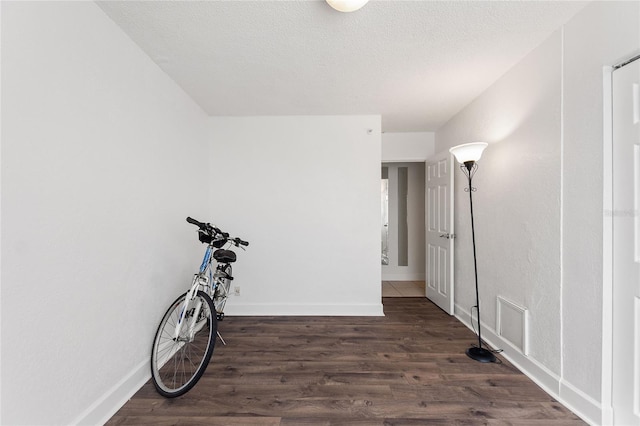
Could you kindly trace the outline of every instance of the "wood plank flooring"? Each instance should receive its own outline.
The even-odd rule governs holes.
[[[382,297],[425,297],[425,281],[382,281]]]
[[[218,341],[211,363],[199,383],[182,398],[166,399],[158,395],[150,381],[106,424],[111,425],[314,425],[571,425],[586,424],[542,390],[505,360],[495,364],[481,364],[467,357],[464,352],[474,340],[475,335],[456,319],[447,315],[425,298],[384,298],[385,317],[227,317],[218,327],[228,346]]]

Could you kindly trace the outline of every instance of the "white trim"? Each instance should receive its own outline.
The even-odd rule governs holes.
[[[564,264],[564,235],[565,231],[564,227],[565,213],[564,205],[565,199],[565,194],[564,190],[565,182],[565,164],[564,160],[565,152],[565,26],[561,26],[561,30],[560,81],[561,88],[560,89],[560,198],[559,207],[560,211],[559,232],[560,281],[559,296],[559,306],[560,310],[559,315],[560,325],[559,323],[560,339],[560,377],[564,377],[564,366],[565,362],[564,349],[565,344],[564,335],[564,315],[565,311],[564,306],[564,290],[565,292],[564,279],[565,271]]]
[[[601,420],[603,411],[601,404],[597,401],[563,379],[560,379],[560,396],[556,398],[564,405],[570,409],[584,420],[593,425],[601,424]]]
[[[105,424],[135,393],[151,378],[150,367],[150,360],[146,359],[134,368],[121,380],[99,398],[71,423],[75,425],[92,425]]]
[[[634,395],[640,395],[640,360],[638,357],[634,357],[633,372],[634,376],[633,380],[634,384]],[[640,297],[634,297],[634,324],[640,324]],[[636,354],[640,353],[640,330],[636,325],[634,332],[634,353]],[[636,417],[640,417],[640,401],[636,398],[634,398],[633,405],[633,412]]]
[[[501,296],[497,296],[496,311],[496,333],[499,338],[510,343],[525,355],[529,355],[529,342],[528,309],[508,300]],[[502,335],[502,316],[504,307],[508,307],[521,315],[522,327],[521,331],[522,341],[522,347],[518,347],[516,343],[510,341]]]
[[[602,413],[601,424],[606,425],[613,424],[612,388],[613,360],[613,213],[613,144],[612,133],[613,129],[612,114],[612,77],[613,67],[603,67],[603,217],[603,239],[602,244],[603,260],[602,305],[602,349],[601,384],[601,397]]]
[[[2,331],[1,333],[2,328],[2,303],[0,303],[0,342],[4,341],[1,339]],[[3,211],[1,207],[2,205],[2,197],[0,197],[0,235],[2,235],[2,216],[1,212]],[[0,82],[4,80],[1,79],[2,73],[2,60],[0,54]],[[2,361],[1,350],[0,353],[0,377],[2,377]],[[2,245],[0,242],[0,270],[2,263]],[[0,164],[3,164],[1,160],[2,144],[1,137],[0,139]],[[2,23],[1,25],[2,20],[0,18],[0,44],[1,46]],[[3,401],[2,396],[2,385],[0,382],[0,401]],[[0,120],[0,135],[2,135],[2,120]],[[2,117],[2,104],[0,101],[0,117]],[[0,403],[0,419],[2,419],[2,408]],[[2,187],[2,183],[1,172],[0,175],[0,188]],[[0,282],[0,291],[2,287],[1,279]],[[0,93],[2,88],[0,83]]]
[[[239,304],[227,305],[224,313],[228,316],[332,316],[384,316],[383,307],[382,303],[377,304],[348,304],[343,305],[337,304],[283,304],[279,305],[273,304]]]
[[[498,336],[495,330],[482,323],[482,337],[491,347],[504,349],[500,355],[505,358],[546,392],[577,415],[590,424],[600,424],[600,414],[603,410],[601,406],[593,399],[562,379],[559,375],[553,372],[537,361],[533,357],[524,355],[518,348]],[[467,310],[456,304],[455,309],[455,317],[470,329],[473,330],[470,320],[471,316]]]

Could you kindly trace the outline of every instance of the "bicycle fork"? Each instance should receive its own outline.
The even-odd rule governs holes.
[[[202,303],[199,299],[196,305],[190,309],[188,309],[191,302],[195,297],[200,286],[201,285],[206,284],[206,277],[196,274],[193,279],[191,287],[185,296],[176,326],[174,336],[174,341],[181,341],[179,340],[191,341],[195,335],[195,327],[202,307]],[[187,325],[188,325],[186,336],[181,337],[181,333],[185,326],[184,321],[188,321]]]
[[[196,274],[193,279],[191,288],[187,293],[181,309],[179,318],[175,328],[174,341],[178,341],[182,340],[189,341],[193,340],[195,335],[204,325],[204,323],[200,324],[198,329],[196,331],[196,326],[202,307],[202,301],[198,300],[196,306],[190,309],[187,309],[190,302],[194,299],[197,294],[197,292],[201,286],[206,289],[208,284],[208,280],[206,276],[201,274]],[[188,323],[188,332],[186,336],[181,339],[181,332],[183,329],[183,323],[190,315],[191,319]],[[216,330],[217,335],[226,347],[226,343],[219,331]],[[210,311],[209,315],[214,315],[214,313]]]

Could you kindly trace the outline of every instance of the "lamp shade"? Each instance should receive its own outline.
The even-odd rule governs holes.
[[[478,161],[481,157],[483,151],[489,144],[485,142],[473,142],[469,143],[460,145],[450,148],[450,152],[454,155],[459,163],[463,164],[470,161],[474,162]]]
[[[341,12],[350,12],[355,11],[363,7],[369,0],[326,0],[327,2],[332,8]]]

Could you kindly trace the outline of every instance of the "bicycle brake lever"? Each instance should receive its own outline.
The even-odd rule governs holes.
[[[246,251],[246,248],[241,244],[241,240],[237,237],[230,240],[232,243],[232,244],[239,248],[240,248],[245,251]]]

